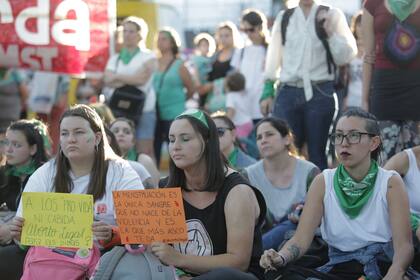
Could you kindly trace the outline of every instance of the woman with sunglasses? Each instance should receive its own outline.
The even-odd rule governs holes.
[[[180,279],[211,279],[248,280],[264,279],[263,271],[258,265],[258,259],[262,252],[260,227],[265,215],[265,204],[260,192],[252,187],[240,174],[229,168],[219,151],[219,144],[216,126],[212,119],[201,110],[191,109],[178,116],[171,125],[169,135],[169,146],[170,162],[169,177],[161,182],[161,186],[171,187],[176,186],[181,186],[188,231],[188,241],[183,243],[177,243],[172,246],[156,242],[151,244],[151,250],[163,263],[176,266],[185,277]]]
[[[293,136],[286,122],[280,119],[272,117],[268,117],[260,121],[256,126],[257,144],[260,154],[263,159],[245,169],[248,178],[251,184],[255,186],[262,192],[267,204],[268,210],[266,228],[267,232],[263,236],[263,245],[264,249],[277,248],[283,243],[285,236],[288,231],[295,230],[299,219],[299,213],[301,212],[308,188],[314,178],[320,171],[313,163],[299,158],[293,143]]]
[[[220,150],[228,161],[231,167],[236,169],[241,170],[246,167],[255,163],[256,161],[255,159],[245,153],[241,148],[236,136],[235,126],[232,120],[227,117],[226,113],[219,111],[211,115],[214,122],[215,122],[219,139],[220,145]]]
[[[267,20],[263,13],[254,9],[248,9],[243,12],[240,25],[241,27],[241,31],[247,35],[248,41],[244,48],[236,50],[231,62],[231,66],[240,72],[245,76],[246,84],[246,97],[244,101],[249,109],[249,112],[255,124],[263,117],[260,110],[259,101],[264,85],[264,72],[266,52],[268,44],[267,39],[268,39]]]
[[[359,108],[353,108],[344,113],[338,121],[335,132],[330,136],[340,163],[337,168],[325,170],[315,178],[311,185],[296,233],[278,252],[272,249],[265,251],[260,261],[261,266],[269,271],[281,268],[284,276],[294,274],[291,269],[297,265],[289,264],[304,255],[314,236],[315,229],[320,225],[322,237],[329,245],[329,262],[316,270],[293,270],[308,277],[314,277],[318,279],[358,279],[362,277],[375,280],[380,279],[392,280],[404,278],[413,256],[413,249],[409,218],[408,200],[401,177],[394,171],[388,171],[378,166],[377,161],[381,146],[380,131],[378,123],[375,117]]]

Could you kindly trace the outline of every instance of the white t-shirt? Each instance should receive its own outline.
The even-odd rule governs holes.
[[[144,189],[143,185],[139,177],[127,161],[120,159],[110,160],[106,177],[106,191],[103,197],[94,202],[94,216],[96,220],[100,220],[112,225],[115,225],[114,205],[112,191],[117,190]],[[53,185],[55,174],[55,159],[53,159],[43,165],[34,172],[29,179],[25,187],[24,192],[54,192]],[[90,175],[87,175],[76,178],[70,172],[70,176],[73,181],[74,188],[71,193],[78,194],[86,194],[89,182]],[[22,203],[20,203],[16,215],[17,216],[22,217]]]
[[[120,54],[113,54],[108,61],[106,68],[107,71],[115,72],[119,74],[123,74],[132,75],[141,68],[142,68],[145,63],[151,59],[156,58],[155,54],[148,49],[141,48],[139,52],[134,56],[128,64],[124,64],[121,60],[118,60]],[[156,99],[156,95],[153,88],[152,83],[152,74],[148,81],[142,86],[138,86],[138,88],[146,93],[146,98],[143,110],[143,112],[150,112],[155,110]],[[103,92],[108,100],[111,96],[114,89],[109,87],[106,87]]]
[[[247,104],[246,94],[243,92],[230,92],[226,93],[226,107],[228,108],[232,108],[236,111],[232,119],[233,123],[237,126],[252,122],[252,119],[250,113],[249,114],[250,108],[248,102]]]
[[[403,178],[406,188],[409,200],[410,208],[411,212],[415,214],[420,215],[420,184],[419,186],[420,178],[420,171],[417,164],[417,160],[415,154],[411,149],[404,150],[408,156],[409,162],[409,167],[407,172]]]
[[[260,111],[259,100],[262,94],[264,85],[264,72],[266,53],[266,48],[261,45],[250,45],[242,49],[236,49],[231,61],[231,66],[238,70],[244,75],[246,82],[246,98],[244,98],[247,102],[248,114],[253,119],[260,119],[263,117]]]

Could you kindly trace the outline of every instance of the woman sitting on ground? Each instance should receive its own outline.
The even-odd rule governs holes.
[[[240,170],[256,162],[256,160],[250,156],[245,153],[240,146],[236,136],[235,126],[233,122],[224,112],[219,111],[211,115],[216,127],[220,145],[220,150],[228,161],[231,167]]]
[[[264,249],[277,249],[284,239],[287,232],[296,229],[299,217],[298,213],[302,210],[307,191],[312,181],[320,171],[314,164],[298,157],[293,142],[293,136],[286,122],[277,118],[269,117],[260,121],[256,126],[257,144],[260,154],[263,159],[245,169],[246,173],[251,184],[259,189],[262,193],[266,201],[268,209],[268,221],[272,223],[272,228],[263,235],[263,245]]]
[[[314,277],[318,279],[358,279],[363,275],[369,279],[403,279],[413,257],[413,249],[409,218],[408,200],[401,177],[396,172],[386,170],[378,166],[377,159],[381,145],[379,126],[375,116],[355,107],[344,113],[338,121],[335,131],[330,138],[333,144],[340,163],[336,169],[326,169],[314,179],[309,191],[296,233],[283,247],[279,252],[272,249],[265,251],[259,262],[267,271],[283,267],[303,256],[314,238],[314,230],[321,224],[322,238],[329,244],[329,262],[316,270],[300,269],[291,271],[294,265],[287,266],[283,272],[284,279],[288,279],[287,275],[299,273],[304,273],[305,277]]]
[[[177,267],[184,275],[184,279],[228,279],[232,280],[263,279],[263,272],[258,266],[259,256],[262,252],[261,235],[260,227],[264,219],[266,210],[263,198],[259,191],[250,186],[247,180],[238,173],[228,167],[219,150],[219,143],[216,126],[212,119],[205,113],[199,110],[191,109],[178,116],[170,126],[169,137],[169,145],[170,163],[169,176],[166,182],[162,181],[160,185],[169,187],[181,186],[188,231],[188,241],[184,243],[177,243],[172,246],[156,242],[151,244],[151,250],[163,263]]]
[[[47,126],[39,121],[20,120],[11,124],[7,129],[4,142],[5,147],[6,165],[0,168],[0,202],[2,210],[12,211],[16,211],[18,207],[20,198],[29,178],[35,171],[39,167],[47,161],[48,156],[44,145],[48,142]],[[22,251],[12,240],[11,233],[8,224],[0,224],[0,260],[0,273],[4,279],[20,279],[22,272],[22,265],[27,251]]]
[[[152,177],[153,186],[157,186],[160,178],[160,174],[152,158],[145,154],[137,153],[136,149],[135,136],[135,128],[134,124],[131,120],[124,118],[118,118],[110,124],[110,129],[114,134],[121,152],[121,157],[127,160],[132,161],[138,162],[145,167]]]

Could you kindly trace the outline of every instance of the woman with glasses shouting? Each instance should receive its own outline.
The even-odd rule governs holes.
[[[338,121],[335,132],[330,136],[340,163],[336,169],[327,169],[315,178],[309,190],[304,209],[296,233],[292,239],[287,242],[279,252],[272,249],[265,251],[260,261],[261,266],[269,271],[281,268],[285,279],[292,274],[298,274],[319,279],[357,279],[362,276],[371,279],[404,279],[413,256],[413,248],[410,228],[408,200],[401,177],[396,172],[386,170],[378,166],[377,159],[381,146],[378,122],[373,115],[355,107],[344,113]],[[297,264],[289,264],[304,255],[313,238],[315,229],[320,225],[322,237],[329,245],[329,262],[316,270],[304,269],[296,269]],[[416,273],[410,269],[409,273]]]

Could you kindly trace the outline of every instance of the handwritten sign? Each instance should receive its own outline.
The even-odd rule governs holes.
[[[159,241],[167,243],[182,242],[187,240],[187,231],[182,196],[180,188],[167,188],[163,189],[136,190],[118,191],[114,191],[113,195],[117,221],[120,230],[121,238],[123,244],[149,244],[155,241]]]
[[[59,247],[92,248],[93,201],[93,196],[89,195],[75,194],[24,192],[22,196],[24,224],[22,231],[21,242],[24,245],[38,246]]]

